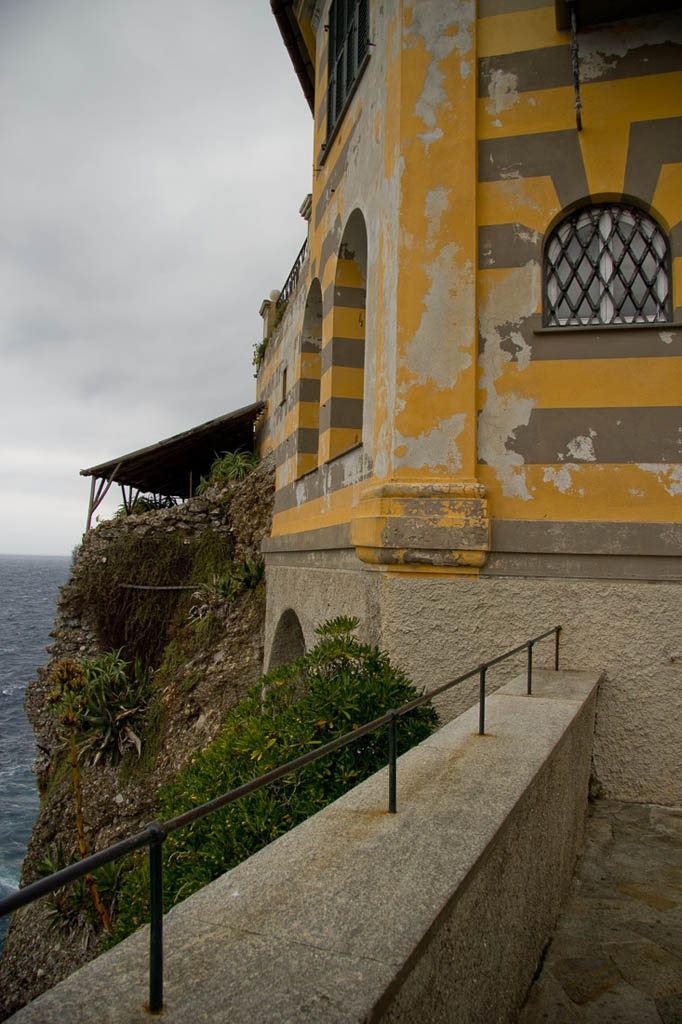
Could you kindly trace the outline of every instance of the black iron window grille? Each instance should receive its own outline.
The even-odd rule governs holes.
[[[665,234],[653,219],[637,208],[620,204],[599,204],[575,211],[556,227],[546,243],[544,279],[545,326],[578,326],[664,322],[671,319],[671,281],[669,247]]]
[[[369,0],[332,0],[329,16],[329,60],[327,106],[327,139],[329,139],[344,110],[363,65],[368,52],[369,40]]]

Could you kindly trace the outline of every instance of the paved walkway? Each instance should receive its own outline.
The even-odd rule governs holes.
[[[584,854],[578,865],[571,892],[550,945],[541,972],[518,1019],[520,1024],[682,1024],[682,808],[667,808],[654,805],[600,801],[590,807]]]

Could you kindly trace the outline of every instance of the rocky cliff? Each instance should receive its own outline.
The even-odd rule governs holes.
[[[239,701],[261,672],[264,614],[264,584],[258,583],[261,541],[270,528],[274,481],[273,464],[264,462],[243,482],[210,489],[181,506],[111,520],[90,531],[77,551],[70,579],[61,591],[49,662],[27,688],[26,711],[35,731],[38,753],[35,767],[42,801],[23,867],[22,885],[39,876],[46,860],[75,858],[77,849],[71,776],[62,736],[46,704],[54,666],[66,657],[80,663],[115,648],[131,663],[137,658],[148,672],[150,684],[137,733],[141,749],[132,744],[119,755],[109,753],[96,760],[92,750],[80,756],[87,851],[92,853],[138,830],[154,817],[154,797],[159,786],[173,778],[196,751],[208,745],[217,733],[225,712]],[[106,940],[86,903],[74,915],[51,915],[44,900],[14,914],[0,962],[0,1020],[98,954]]]

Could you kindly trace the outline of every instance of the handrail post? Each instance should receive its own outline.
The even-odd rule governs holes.
[[[561,629],[561,625],[555,626],[555,671],[559,672],[559,642]]]
[[[534,641],[530,639],[527,643],[528,660],[527,667],[527,695],[532,695],[532,680],[533,658],[533,649]]]
[[[397,786],[397,731],[396,727],[398,716],[397,712],[392,708],[388,734],[389,742],[389,805],[388,809],[389,813],[396,813],[397,809],[397,798],[396,794]]]
[[[487,664],[483,663],[479,667],[479,735],[485,735],[485,695],[486,697],[485,687]]]
[[[150,907],[151,911],[150,926],[149,1004],[149,1012],[160,1013],[163,1007],[163,875],[162,846],[166,834],[158,822],[154,821],[147,826],[152,835],[149,848],[150,886]]]

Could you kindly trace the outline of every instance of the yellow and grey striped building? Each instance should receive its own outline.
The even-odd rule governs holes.
[[[388,648],[421,684],[435,683],[557,621],[563,622],[567,664],[606,670],[594,765],[606,793],[634,798],[680,800],[679,743],[681,669],[682,553],[682,5],[655,0],[471,0],[272,0],[273,10],[314,115],[314,154],[306,252],[282,302],[274,294],[262,309],[268,342],[258,374],[258,397],[268,404],[258,429],[261,451],[275,451],[278,477],[272,535],[266,544],[268,591],[266,662],[270,665],[300,649],[329,614],[359,614],[365,635]]]

